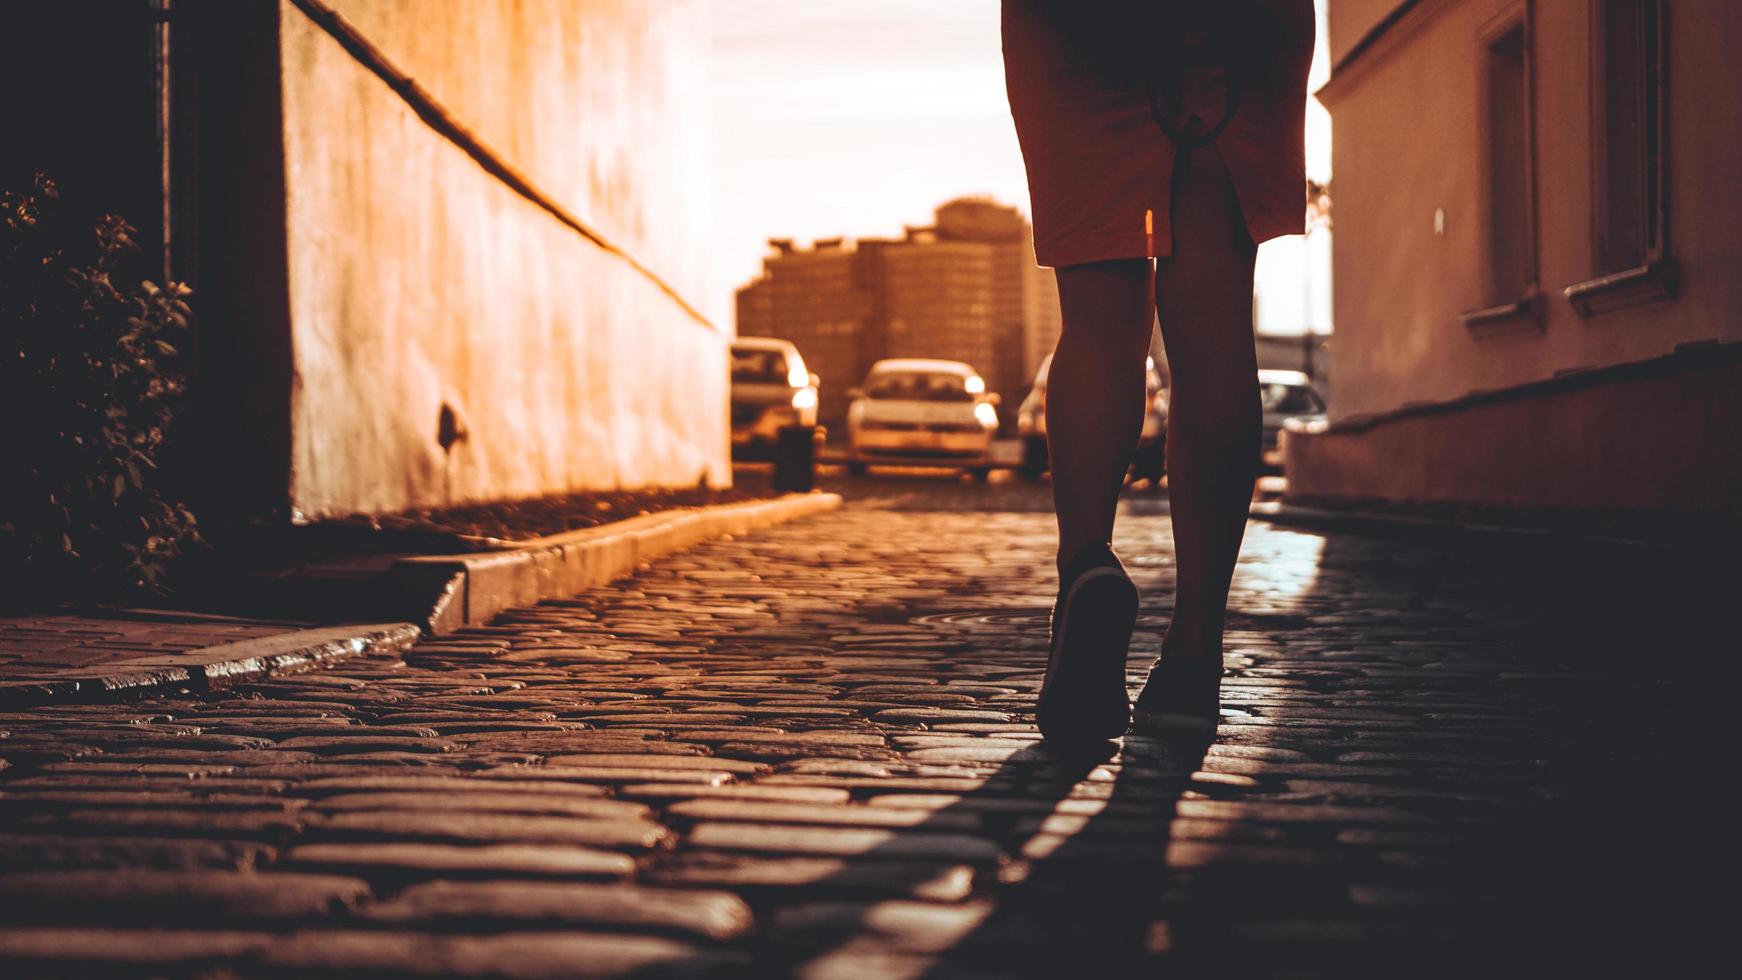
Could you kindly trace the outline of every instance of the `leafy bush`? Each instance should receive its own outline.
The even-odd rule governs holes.
[[[178,349],[189,329],[188,289],[181,284],[119,283],[111,278],[123,256],[137,250],[132,227],[114,214],[101,217],[90,235],[56,216],[59,197],[53,182],[39,172],[30,191],[0,195],[0,442],[7,472],[0,484],[0,569],[35,598],[110,596],[138,591],[165,592],[167,565],[199,540],[194,515],[165,494],[160,465],[167,437],[186,390],[185,368]]]

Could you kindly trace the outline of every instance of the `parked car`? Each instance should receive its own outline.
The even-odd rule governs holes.
[[[1165,473],[1165,440],[1167,409],[1167,389],[1163,386],[1153,358],[1146,360],[1146,383],[1145,414],[1139,442],[1132,459],[1133,477],[1157,480]],[[1027,479],[1038,480],[1049,466],[1045,415],[1047,382],[1052,356],[1048,354],[1041,362],[1029,393],[1018,410],[1017,431],[1023,447],[1021,472]]]
[[[731,434],[733,455],[737,458],[771,459],[781,428],[788,426],[816,427],[817,421],[819,378],[808,370],[797,348],[789,341],[773,338],[741,337],[731,343]]]
[[[982,481],[989,474],[991,441],[998,426],[998,394],[986,392],[984,380],[970,365],[957,361],[925,359],[884,359],[873,364],[861,387],[849,393],[852,400],[848,410],[848,467],[857,476],[874,464],[959,467]]]
[[[1279,435],[1287,419],[1323,417],[1326,411],[1325,402],[1313,384],[1309,376],[1299,371],[1264,369],[1258,372],[1258,377],[1263,418],[1262,464],[1265,468],[1274,470],[1280,467]]]

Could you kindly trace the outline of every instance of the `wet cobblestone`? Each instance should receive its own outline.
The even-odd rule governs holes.
[[[1035,505],[997,511],[926,507],[925,483],[823,517],[674,555],[608,588],[507,613],[490,625],[422,643],[402,658],[370,657],[225,693],[10,712],[0,719],[0,959],[22,974],[632,976],[711,975],[842,977],[1141,975],[1223,968],[1263,975],[1437,974],[1479,964],[1507,976],[1603,924],[1637,869],[1627,860],[1603,882],[1570,871],[1598,861],[1584,848],[1645,808],[1625,807],[1595,827],[1576,827],[1615,766],[1672,778],[1651,676],[1626,675],[1553,639],[1559,612],[1485,581],[1479,565],[1408,544],[1252,527],[1235,582],[1222,729],[1212,746],[1133,736],[1103,751],[1062,752],[1039,743],[1031,705],[1045,662],[1051,520]],[[1129,664],[1136,687],[1170,611],[1165,505],[1139,500],[1120,526],[1146,615]],[[1660,808],[1658,823],[1627,829],[1634,841],[1669,830],[1674,816]],[[1614,704],[1629,705],[1630,734],[1604,724]],[[995,483],[999,501],[1028,492]]]

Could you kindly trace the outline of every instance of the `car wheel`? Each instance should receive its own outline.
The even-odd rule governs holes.
[[[1165,456],[1162,442],[1158,442],[1151,445],[1142,447],[1135,453],[1132,463],[1132,474],[1134,478],[1159,482],[1165,472]]]
[[[975,467],[969,469],[968,472],[976,482],[983,483],[989,481],[990,467]]]
[[[1022,476],[1031,481],[1038,481],[1047,469],[1047,446],[1044,439],[1030,438],[1024,441],[1023,461],[1020,470]]]

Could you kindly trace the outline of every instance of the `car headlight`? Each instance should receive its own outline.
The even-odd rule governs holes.
[[[996,427],[998,423],[996,409],[988,402],[980,402],[975,406],[974,413],[975,417],[984,427]]]
[[[790,402],[793,409],[806,410],[816,407],[818,400],[817,392],[813,388],[805,387],[795,391]]]

